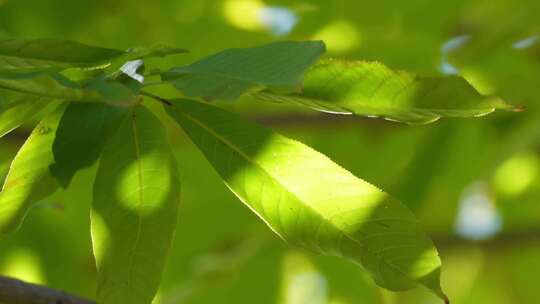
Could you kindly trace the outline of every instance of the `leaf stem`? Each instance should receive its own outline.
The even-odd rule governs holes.
[[[140,94],[147,97],[151,98],[164,104],[171,107],[172,103],[166,99],[148,92],[144,91],[141,91]]]

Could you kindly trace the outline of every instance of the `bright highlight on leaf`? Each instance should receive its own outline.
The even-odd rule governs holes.
[[[143,95],[164,104],[167,113],[181,126],[236,196],[287,243],[321,254],[343,257],[362,266],[381,287],[398,292],[423,285],[448,302],[440,286],[441,263],[437,250],[412,213],[396,199],[336,164],[330,159],[309,147],[200,100],[233,100],[247,94],[257,99],[298,105],[328,113],[361,115],[414,124],[426,124],[444,117],[474,117],[486,115],[498,109],[516,110],[499,98],[483,95],[461,77],[421,77],[411,73],[392,70],[381,63],[325,59],[316,63],[327,48],[322,41],[284,41],[253,48],[229,49],[185,66],[162,72],[153,68],[146,74],[144,58],[180,54],[186,50],[166,46],[138,47],[123,51],[89,46],[74,42],[50,39],[29,40],[0,39],[0,137],[27,122],[45,115],[13,160],[0,196],[0,233],[16,231],[29,209],[61,187],[67,188],[76,172],[101,160],[94,184],[91,217],[92,239],[98,274],[97,304],[150,304],[156,295],[176,225],[180,191],[177,167],[162,124],[143,104]],[[299,254],[288,257],[284,302],[324,302],[333,295],[327,293],[324,279]],[[538,177],[536,171],[523,169],[536,164],[534,156],[510,161],[498,170],[495,180],[500,191],[510,197],[521,195]],[[338,21],[319,33],[335,52],[345,52],[361,43],[361,37],[350,24]],[[196,273],[199,281],[234,270],[248,255],[235,253],[215,260]],[[182,99],[168,100],[143,87],[171,83],[181,94],[198,100]],[[525,180],[501,187],[506,177],[525,170]],[[252,9],[263,2],[234,0],[226,2]],[[160,76],[163,82],[144,82],[144,77]],[[351,39],[331,40],[344,35]]]
[[[7,104],[4,108],[0,110],[0,138],[6,135],[26,122],[38,117],[43,114],[45,114],[50,110],[58,106],[58,102],[49,103],[41,98],[33,96],[24,96],[23,96]]]
[[[433,122],[443,117],[476,117],[489,114],[497,109],[510,110],[516,110],[497,97],[483,96],[462,78],[454,76],[446,77],[422,77],[402,71],[394,71],[380,63],[372,62],[333,60],[322,60],[306,73],[302,92],[285,95],[274,93],[270,91],[251,94],[257,98],[264,100],[296,104],[325,112],[343,114],[353,114],[370,117],[380,117],[390,120],[415,124],[424,124]]]
[[[441,263],[436,249],[430,239],[426,236],[412,213],[401,203],[370,184],[356,177],[323,155],[296,141],[287,138],[220,109],[203,103],[183,99],[174,101],[174,105],[166,108],[168,112],[182,127],[221,176],[232,192],[265,222],[275,233],[291,244],[324,254],[341,256],[362,265],[380,286],[396,291],[409,289],[419,285],[429,288],[442,298],[446,298],[440,288],[439,280]]]
[[[101,304],[116,304],[120,303],[141,304],[149,304],[156,294],[176,226],[180,189],[177,167],[163,128],[158,119],[144,107],[138,105],[124,121],[112,139],[108,141],[103,154],[95,181],[92,209],[92,237],[98,272],[98,285],[97,302]]]
[[[52,150],[52,146],[55,138],[55,134],[63,112],[65,108],[62,105],[61,108],[44,118],[34,130],[17,154],[11,165],[9,172],[0,194],[0,234],[15,231],[21,224],[29,209],[37,203],[55,192],[58,186],[56,180],[50,175],[49,167],[54,161]]]

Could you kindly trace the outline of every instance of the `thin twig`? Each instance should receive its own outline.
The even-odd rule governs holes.
[[[140,93],[141,95],[149,97],[162,103],[168,106],[171,106],[172,104],[171,102],[166,99],[148,92],[144,91],[141,91]]]

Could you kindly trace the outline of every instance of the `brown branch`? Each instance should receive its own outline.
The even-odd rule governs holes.
[[[0,304],[95,304],[95,303],[63,292],[46,287],[28,283],[18,280],[0,276]]]

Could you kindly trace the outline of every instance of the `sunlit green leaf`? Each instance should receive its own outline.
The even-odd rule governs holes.
[[[415,124],[421,124],[433,122],[443,117],[475,117],[489,114],[498,109],[510,110],[514,108],[495,96],[483,96],[462,78],[454,76],[444,77],[422,77],[402,71],[394,71],[379,63],[365,62],[353,62],[338,60],[323,60],[307,72],[302,92],[285,95],[264,92],[252,94],[257,98],[265,100],[297,104],[325,112],[340,114],[354,114],[371,117],[380,117],[391,120]]]
[[[101,154],[102,149],[105,143],[114,133],[129,111],[122,107],[113,107],[100,103],[71,103],[66,110],[60,122],[54,143],[53,150],[55,162],[51,167],[51,173],[65,189],[68,186],[74,174],[79,170],[90,166],[94,164]]]
[[[380,286],[396,291],[409,289],[419,285],[425,286],[444,298],[439,282],[441,262],[436,249],[430,239],[426,236],[412,213],[401,203],[377,188],[353,175],[323,155],[299,142],[287,138],[220,109],[203,103],[187,100],[174,100],[174,106],[166,107],[167,111],[182,127],[225,181],[229,188],[277,234],[291,244],[324,254],[342,256],[362,265]]]
[[[55,178],[50,175],[49,167],[54,161],[52,148],[59,122],[63,112],[64,106],[62,108],[45,117],[34,130],[17,154],[11,165],[9,172],[1,192],[0,193],[0,233],[5,233],[14,231],[20,226],[29,209],[37,203],[57,190],[58,185]]]
[[[267,88],[283,91],[291,91],[299,88],[301,84],[303,73],[310,66],[325,52],[325,45],[320,41],[291,42],[280,42],[259,47],[242,49],[229,49],[184,67],[175,68],[163,74],[162,79],[170,82],[186,96],[208,99],[235,99],[245,92]]]
[[[108,141],[103,153],[94,186],[92,221],[92,237],[98,272],[98,282],[97,303],[104,304],[130,303],[135,304],[150,304],[157,291],[176,225],[180,186],[177,168],[163,128],[157,118],[143,107],[139,106],[126,118],[118,131],[112,139]]]
[[[53,70],[59,70],[74,67],[94,67],[106,64],[113,59],[123,55],[126,52],[116,50],[85,45],[77,42],[61,40],[51,39],[25,40],[21,39],[0,39],[0,71],[26,71]]]
[[[32,96],[24,96],[12,101],[3,108],[0,108],[0,138],[17,128],[26,122],[38,117],[59,104],[55,103],[51,104],[38,97]]]

